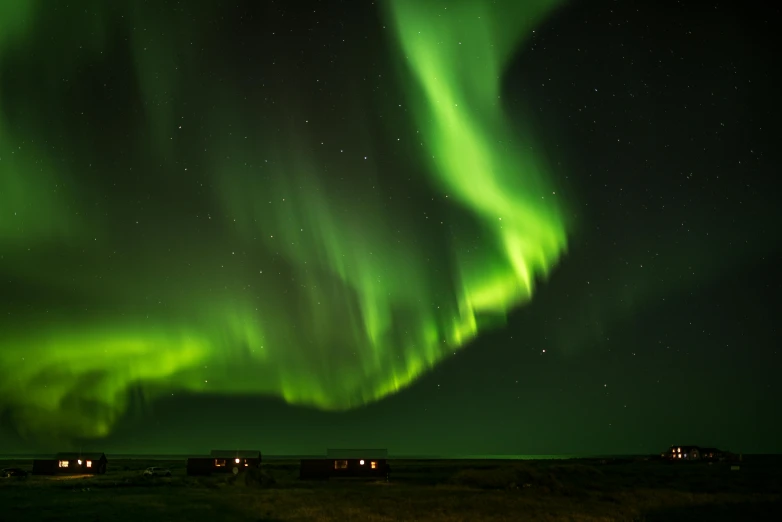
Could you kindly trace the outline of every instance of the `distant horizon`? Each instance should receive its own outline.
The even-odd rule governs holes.
[[[409,459],[422,460],[561,460],[611,458],[646,457],[658,455],[658,453],[628,453],[606,454],[545,454],[535,455],[505,454],[472,454],[444,455],[389,453],[386,459],[393,460],[405,460]],[[102,452],[114,459],[138,459],[161,460],[207,455],[208,451],[200,453],[196,452],[184,453],[122,453]],[[261,451],[263,459],[278,460],[309,458],[328,458],[325,453],[299,453],[285,454],[281,453],[265,454]],[[32,453],[0,454],[0,460],[23,459],[33,459],[57,454],[58,452],[52,453]],[[782,453],[741,453],[746,456],[780,456]]]
[[[469,454],[444,455],[409,453],[388,453],[388,456],[401,457],[399,456],[407,457],[450,458],[502,458],[525,459],[534,458],[538,459],[545,458],[551,459],[572,458],[581,458],[593,456],[604,456],[606,455],[576,454]],[[209,450],[202,452],[158,453],[120,452],[101,452],[107,455],[116,456],[140,456],[147,457],[170,456],[182,456],[208,454]],[[327,457],[327,453],[271,453],[267,454],[260,450],[264,457],[288,457],[311,456],[322,456]],[[0,459],[9,456],[29,456],[56,454],[61,452],[23,452],[15,453],[0,454]],[[93,449],[87,450],[79,450],[63,451],[62,453],[91,453],[102,451]]]

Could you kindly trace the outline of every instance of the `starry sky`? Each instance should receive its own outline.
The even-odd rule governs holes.
[[[250,447],[277,454],[318,453],[329,447],[384,447],[400,455],[657,453],[670,444],[701,444],[745,453],[782,451],[780,353],[775,308],[781,285],[773,282],[780,247],[778,98],[771,93],[771,24],[779,8],[751,13],[737,3],[526,1],[415,0],[290,2],[33,1],[0,4],[0,441],[7,451],[40,451],[89,445],[109,452],[182,453],[221,447]]]

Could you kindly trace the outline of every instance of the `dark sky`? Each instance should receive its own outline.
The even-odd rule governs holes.
[[[384,447],[397,454],[541,454],[656,453],[670,444],[701,444],[744,453],[782,451],[780,355],[776,308],[780,287],[774,275],[780,251],[779,108],[770,35],[780,9],[727,2],[500,2],[389,0],[385,2],[122,2],[40,0],[0,7],[0,438],[4,453],[90,446],[110,452],[164,453],[201,452],[216,447],[253,447],[270,454],[317,453],[328,447]]]

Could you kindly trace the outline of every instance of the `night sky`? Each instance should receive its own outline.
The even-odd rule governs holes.
[[[558,454],[657,453],[671,444],[700,444],[743,453],[782,451],[782,356],[778,328],[780,229],[780,116],[771,33],[780,8],[752,8],[736,3],[415,0],[174,2],[30,0],[0,3],[0,453],[91,447],[109,452],[166,453],[201,452],[217,447],[250,447],[272,454],[319,453],[330,447],[384,447],[397,454]]]

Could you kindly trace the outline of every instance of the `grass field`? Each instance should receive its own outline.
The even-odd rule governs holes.
[[[234,476],[186,477],[184,461],[110,460],[107,475],[80,477],[40,477],[0,479],[0,521],[176,521],[373,521],[609,521],[616,520],[655,521],[659,520],[752,521],[777,520],[782,512],[782,460],[772,457],[746,458],[739,471],[730,471],[730,464],[667,463],[637,460],[575,461],[477,461],[392,461],[390,482],[361,482],[351,481],[305,482],[298,480],[298,461],[267,461],[260,472]],[[140,473],[151,465],[171,468],[172,478],[145,478]],[[0,461],[0,467],[21,467],[30,471],[32,461]]]

